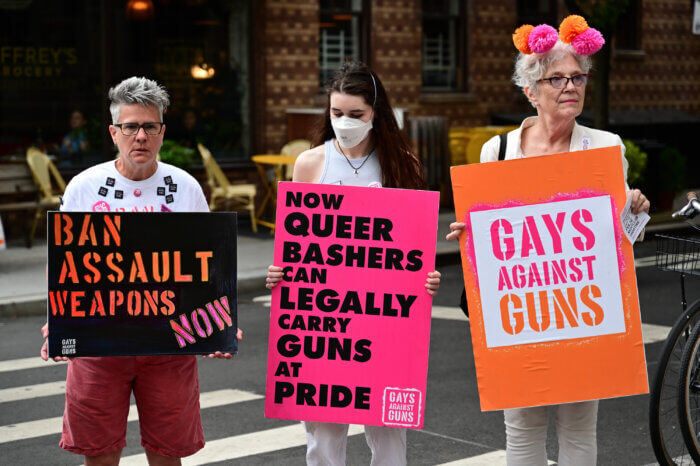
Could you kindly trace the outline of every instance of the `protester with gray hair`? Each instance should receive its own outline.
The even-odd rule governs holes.
[[[68,365],[63,430],[60,446],[64,449],[85,456],[85,465],[118,465],[125,442],[127,418],[132,391],[138,408],[141,439],[150,465],[179,465],[181,457],[189,456],[205,446],[199,410],[199,386],[196,357],[191,356],[133,356],[81,358],[70,359]],[[75,176],[66,187],[61,210],[66,211],[208,212],[208,206],[199,183],[185,171],[157,160],[165,129],[163,114],[169,104],[168,92],[153,80],[132,76],[110,90],[112,122],[109,129],[113,141],[119,150],[119,158],[93,166]],[[208,357],[230,359],[233,355],[216,352]],[[48,360],[46,341],[41,350],[42,359]],[[45,339],[49,330],[45,324],[42,333]],[[238,330],[237,338],[241,340],[242,332]]]
[[[549,25],[532,26],[526,25],[516,30],[513,40],[520,53],[516,61],[513,80],[522,90],[537,112],[537,116],[526,118],[518,129],[509,132],[504,140],[497,135],[485,143],[481,151],[481,163],[613,146],[619,146],[622,154],[621,161],[626,178],[628,164],[624,157],[625,148],[619,135],[582,126],[575,121],[582,111],[591,63],[589,56],[599,50],[604,41],[599,32],[589,27],[581,16],[570,16],[563,21],[558,32]],[[559,447],[558,465],[563,466],[583,466],[596,464],[597,450],[596,431],[598,400],[556,405],[556,423]],[[543,466],[547,464],[546,445],[548,418],[548,405],[505,410],[507,465]],[[650,203],[640,190],[628,190],[632,213],[649,212]],[[448,240],[457,239],[465,227],[465,223],[457,222],[450,225],[451,232],[447,236]]]

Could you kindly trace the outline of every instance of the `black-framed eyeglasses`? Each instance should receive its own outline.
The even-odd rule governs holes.
[[[142,124],[134,123],[127,123],[115,124],[112,126],[118,127],[121,131],[123,135],[128,136],[133,136],[137,134],[142,127],[144,131],[147,135],[154,136],[160,134],[162,130],[164,123],[162,122],[147,122]]]
[[[561,89],[567,86],[569,81],[571,81],[575,87],[585,86],[591,74],[579,74],[569,77],[561,76],[557,76],[548,78],[544,78],[538,81],[548,81],[551,86],[556,89]]]

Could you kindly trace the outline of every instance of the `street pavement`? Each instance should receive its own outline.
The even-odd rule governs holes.
[[[208,444],[202,451],[184,460],[182,464],[304,465],[305,435],[299,423],[264,418],[265,373],[269,322],[269,295],[264,288],[265,268],[271,262],[273,238],[265,231],[254,235],[244,231],[239,239],[239,321],[246,334],[234,361],[200,361],[202,415]],[[57,445],[60,435],[66,365],[42,361],[37,357],[41,341],[39,329],[45,320],[45,245],[27,249],[11,244],[8,250],[0,252],[0,456],[2,464],[39,464],[76,465],[81,458],[61,450]],[[411,465],[504,465],[505,436],[501,412],[480,412],[468,322],[456,305],[462,285],[456,245],[442,241],[454,214],[443,212],[439,219],[438,264],[443,276],[440,294],[434,299],[425,428],[408,432],[408,458]],[[647,416],[648,395],[601,401],[598,427],[598,464],[633,465],[655,464],[649,440]],[[654,267],[654,240],[634,246],[648,370],[653,374],[662,343],[670,326],[680,312],[677,275],[661,272]],[[139,442],[137,416],[135,410],[130,414],[127,441],[121,464],[146,464]],[[369,464],[370,456],[360,427],[352,426],[348,443],[348,464]],[[556,462],[556,434],[550,425],[548,440],[548,458]],[[700,295],[697,280],[688,287],[689,299],[697,299]]]

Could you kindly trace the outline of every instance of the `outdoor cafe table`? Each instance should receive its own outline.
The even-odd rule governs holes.
[[[256,222],[261,225],[269,227],[272,235],[274,233],[275,225],[276,203],[277,195],[277,186],[278,182],[288,179],[286,168],[294,164],[296,157],[283,155],[269,154],[253,155],[251,159],[255,164],[261,179],[261,183],[265,192],[263,199],[256,213]],[[266,209],[271,211],[271,216],[264,217]],[[267,175],[270,171],[274,174],[271,180]],[[267,209],[268,205],[272,208]]]

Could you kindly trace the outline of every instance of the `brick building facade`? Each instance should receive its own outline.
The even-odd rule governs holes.
[[[395,107],[407,108],[410,116],[441,115],[449,117],[451,126],[477,126],[491,123],[493,114],[520,114],[532,110],[521,93],[510,81],[515,53],[509,34],[519,25],[516,0],[465,0],[462,12],[466,27],[466,90],[459,92],[423,92],[421,85],[422,2],[415,0],[372,0],[365,14],[369,24],[368,64],[381,78]],[[253,55],[253,146],[257,152],[276,152],[286,141],[286,108],[321,108],[325,103],[318,84],[319,31],[319,2],[311,0],[263,0],[254,4],[251,51]],[[700,113],[700,36],[691,34],[692,3],[685,0],[643,0],[637,4],[637,24],[638,46],[636,50],[614,50],[611,64],[610,97],[610,112],[629,110],[639,111],[670,110],[698,118]],[[557,22],[567,14],[562,0],[556,6]],[[592,105],[595,77],[589,86],[586,109]]]

